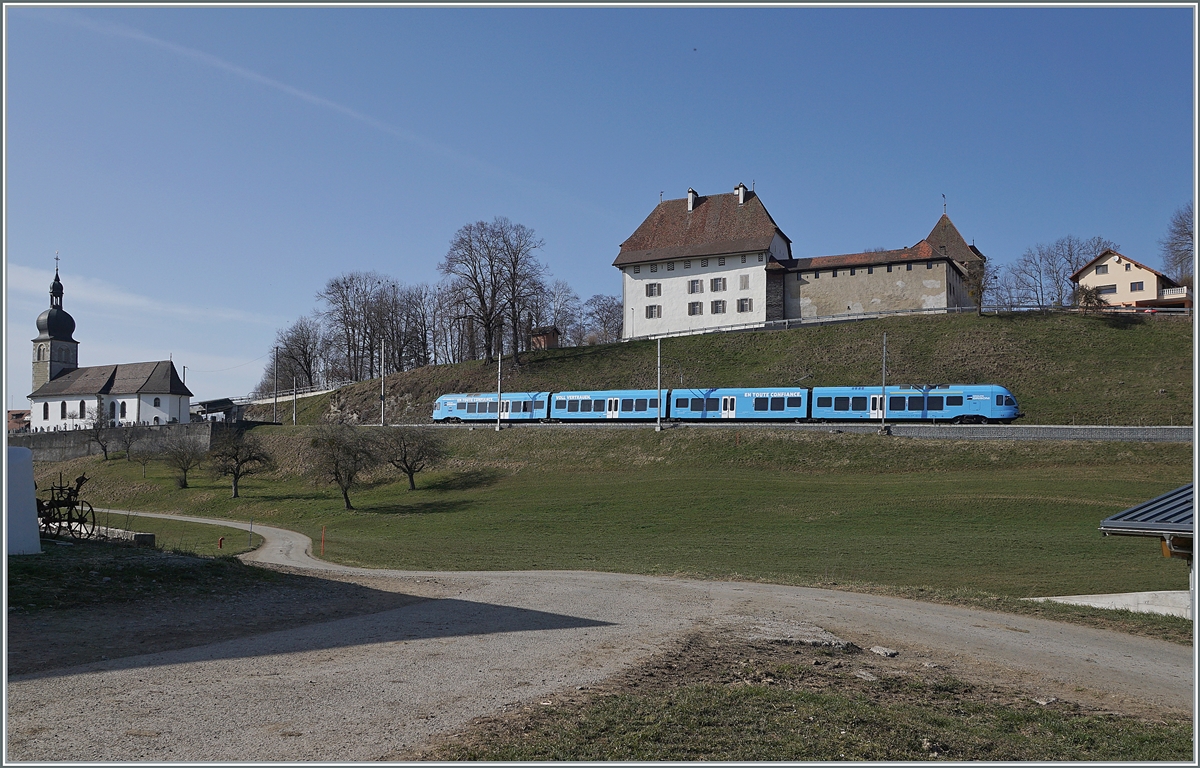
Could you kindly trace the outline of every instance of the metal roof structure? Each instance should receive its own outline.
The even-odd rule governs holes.
[[[1194,504],[1193,483],[1188,484],[1104,519],[1099,530],[1106,535],[1165,536],[1192,538],[1193,533],[1193,508]]]

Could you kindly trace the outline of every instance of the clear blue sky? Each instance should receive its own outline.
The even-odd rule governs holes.
[[[531,227],[545,240],[543,261],[582,296],[620,291],[612,263],[620,245],[663,197],[725,192],[751,182],[800,257],[912,245],[929,233],[948,197],[949,214],[965,237],[1002,265],[1031,246],[1067,235],[1109,237],[1133,258],[1158,267],[1158,245],[1173,212],[1194,197],[1194,20],[1191,8],[819,9],[13,8],[6,7],[6,406],[26,408],[35,317],[47,306],[56,249],[83,365],[163,359],[172,354],[199,399],[246,393],[257,383],[276,330],[315,308],[314,295],[328,279],[348,270],[377,270],[407,282],[433,281],[452,234],[463,224],[502,215]]]

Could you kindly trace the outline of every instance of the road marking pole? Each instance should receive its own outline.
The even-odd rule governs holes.
[[[248,547],[252,547],[253,527],[253,521],[251,517],[250,522],[248,541]]]
[[[325,548],[325,536],[326,526],[322,526],[321,549],[321,555],[324,556]]]

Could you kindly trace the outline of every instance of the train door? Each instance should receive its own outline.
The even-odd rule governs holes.
[[[881,395],[872,395],[870,398],[870,419],[880,419],[884,417],[885,398]]]
[[[731,396],[721,398],[721,408],[720,417],[723,419],[732,419],[736,418],[736,398]]]
[[[500,418],[503,420],[507,420],[511,417],[509,415],[511,403],[513,401],[506,400],[502,400],[500,406]]]
[[[606,417],[609,419],[619,419],[619,412],[620,398],[607,398],[607,410]]]

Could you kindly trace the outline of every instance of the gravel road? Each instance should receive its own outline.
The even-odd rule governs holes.
[[[244,559],[289,567],[338,571],[338,577],[388,583],[419,600],[395,609],[183,649],[13,677],[8,682],[8,760],[358,761],[383,759],[418,749],[434,736],[461,729],[474,718],[596,684],[657,652],[694,628],[732,628],[749,636],[829,641],[839,637],[866,649],[879,644],[900,651],[899,660],[923,658],[961,676],[1013,684],[1032,697],[1053,697],[1129,713],[1192,712],[1193,650],[1164,642],[1026,617],[844,592],[747,583],[711,582],[593,572],[407,572],[352,569],[312,559],[307,536],[257,525],[267,543]]]

